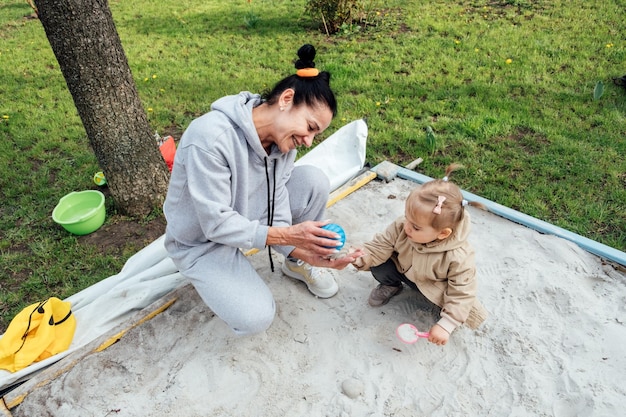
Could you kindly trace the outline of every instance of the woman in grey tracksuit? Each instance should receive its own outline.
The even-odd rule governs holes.
[[[270,247],[286,257],[282,267],[283,273],[306,283],[311,292],[320,297],[332,297],[337,291],[337,284],[329,272],[318,267],[342,269],[361,255],[357,253],[338,259],[329,258],[335,251],[335,234],[322,228],[325,208],[329,192],[328,179],[322,171],[312,166],[293,167],[298,146],[312,146],[313,138],[327,128],[336,113],[336,102],[329,85],[330,74],[314,68],[315,49],[308,44],[298,50],[297,73],[281,80],[266,97],[246,92],[221,98],[212,104],[210,112],[192,121],[180,140],[164,207],[167,222],[165,246],[181,273],[190,280],[206,304],[239,335],[259,333],[268,328],[275,314],[275,305],[271,292],[241,250]]]

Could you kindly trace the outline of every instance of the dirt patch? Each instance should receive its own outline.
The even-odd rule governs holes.
[[[115,217],[109,219],[106,224],[96,231],[88,235],[82,236],[78,238],[81,244],[93,245],[101,253],[109,255],[121,255],[130,251],[137,251],[143,248],[165,233],[166,222],[163,215],[149,221],[144,220],[140,221],[122,217],[117,218]]]

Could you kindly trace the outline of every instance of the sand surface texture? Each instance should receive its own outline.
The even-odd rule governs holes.
[[[491,314],[487,322],[476,332],[463,327],[454,332],[447,346],[440,347],[421,339],[413,344],[404,344],[394,334],[398,324],[409,322],[426,332],[437,318],[419,309],[421,302],[408,288],[382,308],[369,308],[367,298],[376,281],[366,272],[357,273],[352,267],[335,272],[340,291],[333,299],[317,299],[308,292],[304,284],[281,275],[281,258],[275,254],[276,272],[271,273],[266,250],[250,257],[274,293],[278,308],[275,321],[267,333],[238,339],[201,301],[191,286],[179,291],[180,297],[169,309],[128,332],[122,340],[102,352],[91,354],[50,382],[32,391],[13,412],[13,416],[186,416],[262,416],[266,417],[291,416],[614,416],[622,414],[626,403],[625,375],[626,317],[626,276],[568,241],[539,233],[481,210],[471,208],[473,228],[470,240],[475,246],[480,286],[479,297]],[[398,178],[390,183],[373,181],[329,208],[327,217],[345,228],[348,246],[365,241],[403,212],[403,201],[415,184]]]

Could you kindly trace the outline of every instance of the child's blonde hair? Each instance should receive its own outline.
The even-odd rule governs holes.
[[[460,188],[455,184],[448,181],[448,177],[455,171],[463,167],[461,164],[452,163],[446,169],[444,179],[436,179],[428,182],[419,187],[415,188],[409,195],[406,201],[406,211],[411,217],[429,218],[431,226],[437,230],[442,230],[449,227],[454,231],[463,218],[465,205],[469,205],[481,208],[486,210],[486,206],[478,202],[469,202],[464,199]]]

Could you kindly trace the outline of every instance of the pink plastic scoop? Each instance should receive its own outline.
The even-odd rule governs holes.
[[[408,344],[412,344],[416,342],[421,338],[429,338],[429,332],[419,332],[417,328],[413,325],[409,323],[403,323],[397,327],[396,332],[397,337],[403,342]]]

